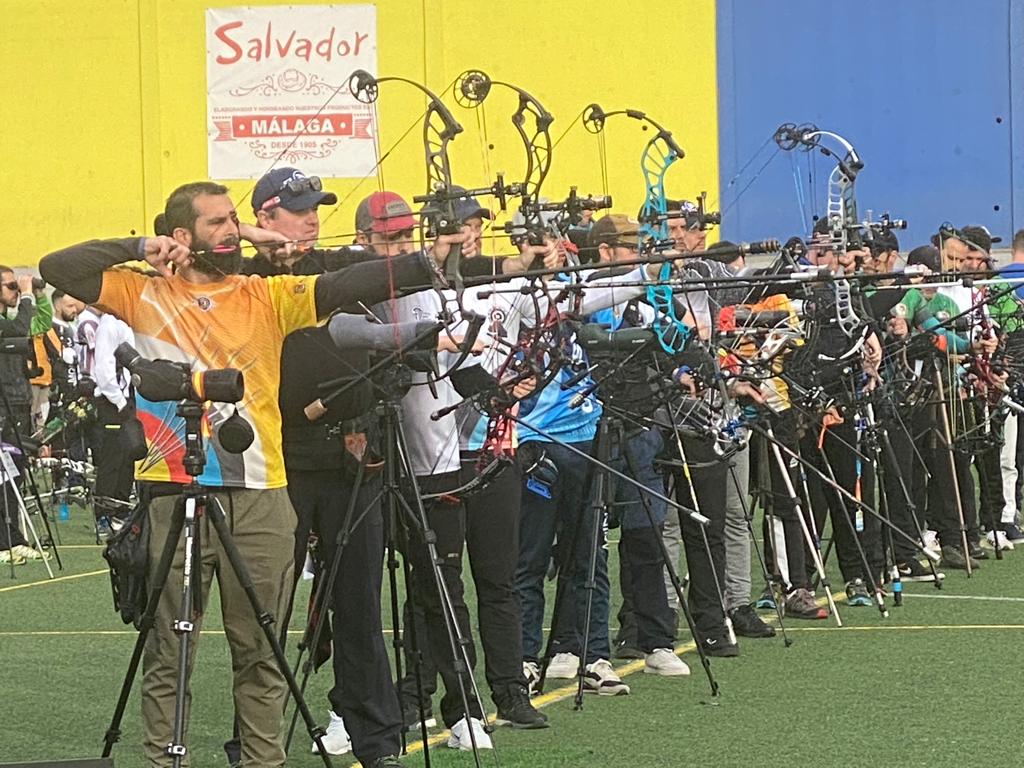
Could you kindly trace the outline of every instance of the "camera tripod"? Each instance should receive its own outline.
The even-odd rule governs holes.
[[[585,524],[591,536],[586,582],[587,602],[583,627],[584,632],[574,705],[577,710],[582,709],[586,658],[589,645],[589,627],[592,613],[598,553],[600,548],[605,519],[615,502],[613,480],[623,481],[637,488],[647,518],[653,528],[653,515],[648,497],[657,499],[702,526],[710,521],[699,513],[645,486],[633,477],[614,468],[609,464],[614,438],[622,431],[622,423],[613,417],[600,419],[594,449],[596,457],[556,438],[544,429],[515,415],[509,414],[513,421],[584,459],[593,466],[595,474],[594,487],[590,504],[595,516]],[[559,628],[554,625],[564,612],[563,605],[571,578],[568,571],[560,569],[562,573],[553,608],[553,624],[545,650],[538,690],[542,691],[548,663],[552,655],[552,643]],[[694,638],[698,638],[696,626],[681,582],[659,534],[659,548],[680,603],[681,609]],[[697,648],[713,696],[717,696],[719,688],[706,655],[698,641]],[[628,467],[635,476],[638,469],[626,442],[622,440],[620,445]],[[563,564],[571,563],[578,541],[569,542]],[[575,531],[580,532],[587,513],[584,507],[579,513]]]
[[[406,361],[413,359],[422,340],[437,334],[443,326],[437,324],[420,333],[410,344],[384,357],[360,375],[323,383],[322,388],[335,388],[318,402],[323,408],[358,384],[368,381],[376,391],[378,402],[375,412],[380,421],[383,462],[380,490],[366,503],[363,512],[355,511],[360,488],[365,482],[365,467],[369,449],[362,455],[342,524],[334,541],[326,544],[335,548],[328,576],[321,581],[314,596],[312,616],[299,647],[299,661],[306,650],[311,656],[303,664],[302,690],[306,687],[313,664],[312,656],[319,643],[344,549],[354,529],[375,509],[383,508],[394,636],[396,678],[401,679],[403,639],[399,626],[397,551],[405,551],[402,563],[408,601],[414,601],[409,554],[412,548],[425,545],[437,592],[464,714],[468,719],[475,709],[485,716],[485,711],[472,671],[469,650],[473,641],[459,624],[451,594],[441,572],[435,534],[431,529],[419,484],[410,460],[402,419],[401,403],[410,386],[412,369]],[[419,716],[426,765],[430,764],[428,737],[423,710],[423,684],[418,662],[415,674],[421,709]],[[407,626],[412,658],[418,660],[417,643],[426,639],[416,637],[414,623]],[[477,767],[481,764],[475,735],[470,727],[469,734]],[[400,737],[404,748],[405,729],[403,724]],[[476,707],[471,709],[469,701],[475,701]],[[402,692],[400,688],[398,694],[401,707]]]
[[[24,499],[14,480],[18,473],[12,460],[4,451],[3,483],[9,482],[17,502],[19,515],[32,536],[39,552],[45,554],[45,548],[52,549],[58,568],[62,571],[63,567],[53,530],[43,505],[40,493],[28,463],[29,456],[18,427],[9,398],[4,390],[0,387],[0,394],[4,407],[4,413],[0,413],[0,431],[5,422],[9,424],[14,443],[25,460],[24,474],[46,532],[46,537],[41,541],[30,519]],[[8,495],[4,491],[4,524],[11,524]],[[44,556],[44,560],[50,579],[54,578],[53,572]],[[11,562],[13,568],[14,559],[12,555]]]
[[[291,693],[296,699],[311,738],[318,744],[323,763],[329,768],[332,764],[321,741],[325,731],[316,724],[286,660],[274,627],[275,619],[261,604],[250,574],[235,543],[220,501],[195,481],[202,473],[206,461],[201,429],[203,407],[199,402],[183,401],[178,405],[177,414],[185,420],[185,454],[182,465],[192,480],[183,490],[175,504],[170,527],[150,588],[146,611],[140,622],[140,630],[110,725],[105,733],[102,757],[108,757],[121,734],[120,725],[148,636],[154,624],[160,597],[167,584],[179,543],[183,537],[184,560],[180,610],[172,629],[178,637],[178,662],[172,742],[164,750],[175,768],[179,768],[188,753],[184,740],[189,680],[189,654],[196,628],[195,617],[201,605],[197,607],[197,584],[201,584],[199,517],[206,516],[212,523],[234,574],[242,587]]]

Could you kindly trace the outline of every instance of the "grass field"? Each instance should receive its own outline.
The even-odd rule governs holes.
[[[553,727],[531,732],[497,731],[495,753],[484,753],[484,766],[758,766],[1024,766],[1024,738],[1020,737],[1024,682],[1024,551],[1007,553],[1004,562],[986,561],[970,581],[963,572],[950,574],[941,592],[928,583],[907,585],[905,603],[884,620],[875,609],[840,606],[845,625],[841,630],[831,622],[787,622],[793,645],[786,649],[780,639],[743,641],[740,658],[711,660],[722,694],[715,702],[690,645],[679,646],[694,672],[689,678],[660,678],[642,674],[642,661],[619,670],[632,687],[631,696],[605,699],[587,696],[583,712],[573,712],[571,689],[552,689],[540,700]],[[51,582],[38,562],[20,566],[13,581],[6,566],[0,570],[0,762],[98,756],[135,636],[112,611],[109,580],[83,511],[74,511],[71,520],[60,524],[65,569]],[[195,768],[226,765],[220,745],[231,729],[230,663],[214,598],[199,650],[189,744]],[[133,696],[124,725],[124,738],[114,751],[116,766],[140,767],[138,698]],[[327,673],[312,680],[308,699],[316,714],[326,719]],[[472,755],[439,748],[430,751],[436,766],[473,766]],[[289,765],[317,766],[304,736],[294,743]],[[413,767],[424,763],[418,743],[404,762]]]

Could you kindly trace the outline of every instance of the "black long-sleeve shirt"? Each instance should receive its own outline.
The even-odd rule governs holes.
[[[26,374],[25,358],[18,354],[0,354],[0,383],[11,405],[23,406],[31,402],[31,390]],[[23,297],[19,302],[16,314],[13,318],[7,318],[6,313],[0,314],[0,338],[28,337],[30,333],[30,324],[36,313],[36,307],[31,298]]]

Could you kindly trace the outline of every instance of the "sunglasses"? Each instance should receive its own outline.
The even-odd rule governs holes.
[[[4,282],[4,283],[0,284],[1,285],[9,290],[16,292],[19,292],[20,290],[18,283],[15,281]]]
[[[300,195],[308,191],[318,192],[322,191],[323,187],[320,177],[316,176],[311,176],[300,178],[290,178],[285,181],[280,188],[280,192],[286,190],[295,195]]]

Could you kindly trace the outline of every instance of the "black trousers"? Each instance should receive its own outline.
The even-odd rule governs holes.
[[[865,555],[868,565],[876,580],[883,569],[880,532],[880,521],[869,512],[861,510],[859,516],[857,505],[834,489],[814,472],[808,472],[808,484],[816,530],[822,534],[826,512],[830,516],[834,546],[844,582],[859,578],[869,580],[857,547],[858,540]],[[843,423],[831,427],[826,431],[823,445],[824,457],[818,447],[819,434],[808,432],[801,440],[801,451],[803,458],[829,477],[829,466],[837,484],[852,496],[857,496],[858,474],[857,437],[852,415],[847,414]],[[860,457],[860,498],[868,505],[875,509],[875,495],[874,466],[867,456]],[[855,531],[858,515],[862,520],[862,531]]]
[[[428,522],[435,535],[441,574],[447,587],[461,633],[470,641],[465,646],[471,669],[476,667],[476,655],[464,594],[462,575],[463,550],[467,548],[478,601],[477,612],[485,663],[485,675],[494,699],[499,700],[510,686],[525,685],[522,670],[521,621],[519,601],[514,588],[514,578],[518,552],[519,511],[522,483],[517,466],[513,465],[505,470],[486,487],[468,498],[465,504],[452,500],[433,500],[425,503]],[[441,702],[441,716],[446,726],[451,727],[465,715],[444,615],[427,548],[420,531],[412,529],[406,550],[412,566],[412,585],[414,603],[421,607],[426,620],[426,643],[418,632],[417,639],[444,681],[445,692]],[[467,457],[461,472],[436,475],[419,479],[421,493],[434,493],[453,489],[474,475],[473,458]],[[469,716],[481,718],[482,714],[474,698],[469,695]],[[412,687],[405,681],[403,689],[415,691],[415,680],[411,677]]]
[[[97,420],[96,430],[97,441],[94,447],[94,463],[96,472],[94,493],[98,496],[127,501],[131,495],[134,478],[134,463],[125,452],[121,438],[121,429],[117,410],[106,398],[96,398]],[[117,508],[102,511],[116,517],[127,517],[130,511]],[[100,514],[101,505],[97,503],[97,513]]]
[[[28,545],[27,541],[20,530],[18,501],[12,486],[5,482],[0,507],[0,549],[9,549],[13,546]],[[21,436],[31,433],[31,417],[29,404],[11,403],[11,409],[15,424],[12,425],[4,413],[2,436],[3,441],[12,446],[17,445],[13,432],[16,428]],[[26,458],[19,453],[12,453],[11,457],[19,473],[14,482],[19,490],[23,489],[26,469]],[[9,520],[9,525],[4,523]]]
[[[785,476],[775,456],[776,449],[766,436],[759,441],[760,450],[751,456],[752,464],[751,476],[760,478],[766,475],[768,479],[767,488],[758,488],[765,493],[763,498],[770,510],[765,516],[763,524],[765,535],[765,555],[773,572],[781,573],[775,552],[776,538],[771,523],[772,518],[780,524],[783,534],[789,583],[784,585],[787,590],[811,587],[805,564],[807,560],[805,543],[796,505],[800,498],[800,469],[786,451],[779,449],[786,472]],[[773,434],[778,442],[793,452],[798,452],[799,446],[795,414],[791,408],[781,413],[770,416]],[[797,496],[791,496],[786,480],[787,476]],[[721,492],[724,500],[724,484]]]
[[[731,481],[728,476],[728,462],[715,455],[710,442],[687,438],[682,441],[690,467],[690,476],[701,514],[709,518],[710,524],[703,526],[691,520],[689,516],[676,509],[670,513],[679,515],[681,532],[690,581],[687,596],[697,630],[704,637],[717,638],[725,634],[724,613],[720,594],[724,594],[725,582],[725,557],[724,534],[726,511],[726,484]],[[674,473],[676,500],[682,505],[693,508],[690,484],[681,470]],[[707,548],[704,541],[706,535]]]
[[[915,489],[921,490],[918,478],[924,475],[926,468],[919,456],[921,439],[913,433],[912,410],[899,406],[890,406],[875,414],[884,425],[891,451],[883,442],[880,446],[881,456],[880,472],[890,522],[901,531],[916,541],[920,540],[921,534],[914,522],[914,518],[923,525],[926,511],[923,495],[915,495]],[[897,564],[919,557],[919,551],[902,537],[893,532],[892,539],[894,556]]]
[[[380,481],[364,479],[343,548],[330,603],[332,613],[334,685],[328,695],[333,711],[343,718],[357,758],[365,764],[381,756],[399,754],[401,717],[382,631],[380,607],[384,549],[384,524],[379,502],[368,506],[379,491]],[[337,551],[335,544],[342,529],[353,488],[351,478],[341,470],[300,471],[288,468],[289,495],[298,517],[295,552],[296,574],[302,573],[310,530],[317,534],[324,561],[323,579],[329,574]]]
[[[933,404],[923,408],[915,418],[915,432],[925,435],[923,442],[926,447],[925,456],[931,478],[927,488],[928,519],[930,527],[936,531],[940,542],[943,546],[959,547],[961,539],[956,489],[960,491],[959,502],[962,507],[968,542],[977,542],[980,538],[978,527],[974,480],[970,470],[971,456],[952,450],[946,440],[938,408],[947,406],[944,404]]]

